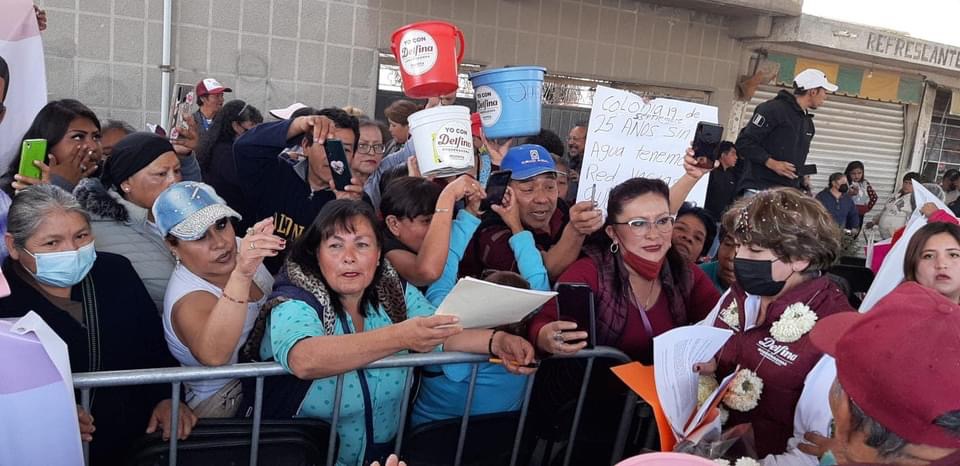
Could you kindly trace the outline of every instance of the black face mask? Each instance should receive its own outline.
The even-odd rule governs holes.
[[[844,184],[839,186],[838,191],[841,193],[845,193],[848,191],[849,187],[847,184]]]
[[[734,270],[737,282],[748,294],[759,296],[774,296],[780,293],[786,284],[786,281],[775,281],[772,277],[772,264],[776,260],[758,260],[739,258],[734,258]]]

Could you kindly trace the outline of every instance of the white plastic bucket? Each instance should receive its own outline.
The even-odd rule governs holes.
[[[474,167],[474,150],[471,129],[470,110],[463,106],[438,106],[413,113],[408,118],[409,128],[414,145],[419,168],[423,176],[447,177],[465,173]]]

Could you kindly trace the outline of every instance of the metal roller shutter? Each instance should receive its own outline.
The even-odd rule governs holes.
[[[902,104],[873,101],[840,96],[830,95],[824,105],[813,112],[816,134],[813,140],[807,162],[818,166],[818,174],[812,177],[812,187],[814,194],[826,187],[829,174],[843,171],[849,162],[859,159],[865,166],[866,177],[879,195],[877,206],[868,214],[868,218],[877,213],[899,185],[897,177],[904,136],[904,108]],[[761,87],[746,107],[744,122],[749,122],[756,105],[774,97],[780,88],[772,87]]]

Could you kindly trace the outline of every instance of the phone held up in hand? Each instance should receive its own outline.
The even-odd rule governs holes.
[[[557,283],[556,288],[559,320],[577,322],[577,331],[587,331],[586,348],[594,348],[596,344],[596,322],[593,292],[589,286],[583,283]],[[576,344],[584,340],[569,340],[567,344]]]
[[[41,169],[35,165],[36,161],[45,161],[47,152],[47,141],[44,139],[27,139],[22,142],[21,155],[18,172],[22,176],[37,179],[41,179]]]
[[[172,141],[180,138],[180,132],[189,128],[187,118],[190,114],[196,99],[194,91],[194,86],[189,84],[178,83],[174,86],[172,102],[170,113],[169,131],[167,133]]]
[[[717,157],[716,151],[722,139],[722,135],[724,130],[723,126],[716,124],[702,121],[697,124],[693,145],[694,155],[697,161],[697,167],[705,169],[710,169],[714,168]]]
[[[501,170],[491,174],[488,180],[486,188],[486,198],[481,201],[481,210],[485,211],[490,210],[491,205],[501,205],[512,174],[512,170]]]
[[[351,177],[350,164],[348,160],[341,140],[337,139],[327,139],[324,143],[324,147],[336,190],[340,191],[344,191],[345,187],[351,184]]]

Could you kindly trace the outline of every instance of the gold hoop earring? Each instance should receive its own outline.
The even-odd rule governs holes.
[[[616,242],[615,242],[611,244],[609,249],[612,254],[617,254],[620,248],[619,249],[619,244]]]

